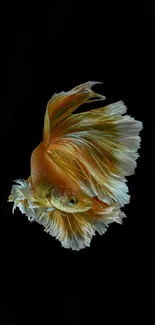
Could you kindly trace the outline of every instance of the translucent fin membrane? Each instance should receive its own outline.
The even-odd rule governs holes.
[[[105,97],[92,91],[91,87],[95,85],[101,83],[99,82],[90,81],[88,82],[80,85],[67,92],[62,92],[58,94],[54,94],[47,104],[44,121],[44,142],[45,146],[48,146],[50,140],[50,136],[52,133],[52,139],[55,139],[57,137],[61,130],[60,125],[66,118],[70,116],[73,111],[74,111],[81,105],[88,102],[91,99],[95,97],[94,101],[98,99],[102,100],[106,98]]]
[[[136,161],[138,157],[138,150],[140,146],[140,138],[139,133],[142,129],[142,123],[127,115],[122,116],[126,111],[126,107],[122,101],[97,109],[82,113],[71,115],[62,122],[59,132],[53,143],[51,134],[51,141],[48,147],[47,151],[50,157],[59,167],[63,169],[70,178],[79,185],[84,192],[90,196],[98,196],[100,200],[108,203],[110,198],[121,206],[129,202],[130,197],[128,193],[128,189],[125,177],[134,174],[136,165]]]
[[[122,223],[122,218],[125,217],[124,213],[120,211],[118,205],[111,202],[110,207],[98,201],[95,197],[93,200],[93,207],[89,211],[82,213],[66,213],[50,207],[45,207],[38,201],[33,196],[30,185],[27,181],[21,180],[17,180],[17,185],[13,185],[9,201],[14,201],[13,212],[16,207],[18,207],[22,213],[26,215],[31,222],[37,222],[44,226],[44,231],[45,231],[60,241],[63,247],[68,248],[75,250],[79,250],[86,247],[86,246],[90,246],[91,239],[96,232],[101,235],[105,233],[109,224],[115,222]]]

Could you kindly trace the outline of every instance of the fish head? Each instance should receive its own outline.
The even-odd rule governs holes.
[[[31,158],[31,175],[30,179],[31,183],[31,189],[37,201],[44,206],[50,206],[54,208],[62,211],[71,213],[87,211],[91,208],[91,198],[87,195],[80,189],[79,185],[72,181],[65,172],[65,171],[60,168],[45,151],[43,144],[40,144],[33,152]]]
[[[86,211],[90,209],[92,204],[91,199],[84,193],[80,191],[74,191],[70,188],[58,187],[53,187],[50,193],[48,193],[48,199],[52,206],[55,208],[65,212],[71,213],[82,212]]]

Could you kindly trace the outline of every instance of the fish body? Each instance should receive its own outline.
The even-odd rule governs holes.
[[[58,94],[54,94],[47,104],[44,120],[43,140],[33,151],[31,157],[31,172],[29,177],[26,181],[22,180],[17,180],[13,186],[9,197],[9,201],[14,202],[13,212],[17,205],[23,214],[24,212],[30,221],[35,221],[43,225],[45,230],[60,241],[63,247],[78,250],[89,246],[93,235],[97,232],[101,235],[104,234],[109,224],[113,222],[122,223],[122,219],[126,216],[120,209],[126,204],[129,203],[130,197],[128,193],[128,188],[125,177],[134,174],[140,145],[140,138],[139,133],[142,129],[142,123],[125,114],[127,109],[122,101],[81,113],[73,114],[76,109],[83,104],[99,100],[105,100],[104,96],[92,91],[92,87],[99,82],[88,82],[78,86],[67,92],[62,92]]]

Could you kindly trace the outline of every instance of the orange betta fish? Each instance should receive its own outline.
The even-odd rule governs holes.
[[[101,82],[90,82],[80,85],[67,92],[62,92],[58,94],[54,94],[47,104],[44,120],[43,136],[43,140],[33,151],[31,157],[31,174],[27,180],[16,180],[16,184],[12,188],[9,198],[9,202],[14,202],[13,211],[17,207],[27,216],[30,221],[35,221],[44,226],[44,230],[60,241],[63,247],[78,250],[89,246],[93,235],[97,232],[101,235],[104,234],[109,224],[113,222],[121,223],[125,215],[121,210],[121,207],[128,203],[130,198],[125,177],[133,174],[136,166],[136,161],[139,156],[137,152],[140,146],[140,138],[139,133],[143,127],[141,122],[125,114],[127,109],[122,100],[101,108],[93,109],[87,112],[72,114],[77,108],[83,104],[105,99],[105,97],[93,91],[91,87]]]

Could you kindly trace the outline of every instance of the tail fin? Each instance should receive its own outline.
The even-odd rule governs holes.
[[[85,103],[96,100],[97,98],[101,100],[101,99],[105,99],[105,97],[92,91],[91,87],[95,85],[95,84],[99,84],[102,82],[98,82],[90,81],[76,87],[71,90],[67,92],[62,92],[58,94],[54,94],[47,104],[47,106],[44,119],[44,143],[46,147],[48,146],[50,139],[50,135],[52,135],[52,139],[53,139],[57,136],[60,131],[61,130],[60,125],[66,118],[70,116],[73,111],[74,111],[80,106]],[[91,99],[96,96],[96,99]]]
[[[142,129],[142,123],[127,115],[122,116],[128,110],[122,101],[117,102],[107,106],[91,110],[87,112],[77,114],[69,115],[69,112],[73,111],[83,101],[88,102],[86,90],[94,97],[94,93],[90,90],[92,83],[87,83],[87,88],[82,85],[78,87],[79,93],[71,91],[71,95],[67,97],[68,109],[61,104],[59,119],[62,123],[58,125],[55,135],[56,135],[53,146],[53,132],[51,138],[47,151],[50,157],[61,169],[65,171],[69,178],[78,184],[85,193],[92,197],[97,196],[100,200],[109,204],[109,200],[113,200],[121,206],[129,202],[130,197],[128,193],[128,189],[125,177],[134,174],[136,165],[136,161],[139,156],[137,152],[140,146],[140,138],[139,133]],[[51,111],[53,113],[56,106],[52,110],[52,104],[50,107],[49,116],[51,123],[52,131],[56,126],[56,119],[53,120],[53,127],[52,122]],[[72,98],[72,92],[74,94]]]

